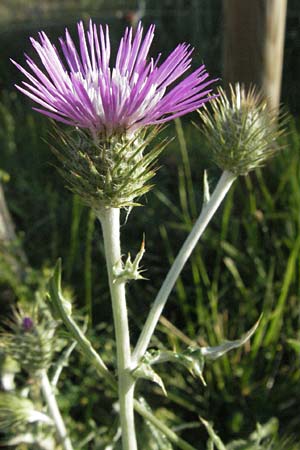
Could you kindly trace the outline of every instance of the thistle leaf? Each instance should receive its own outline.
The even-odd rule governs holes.
[[[260,322],[261,318],[259,319],[252,328],[239,339],[232,341],[226,341],[218,346],[210,347],[201,347],[201,352],[204,357],[211,360],[214,360],[222,356],[226,353],[231,350],[242,346],[249,340],[256,330]]]
[[[91,343],[86,337],[83,332],[76,323],[66,309],[64,299],[61,292],[61,259],[59,259],[56,264],[52,277],[49,281],[49,299],[53,309],[60,318],[71,336],[77,343],[79,348],[85,356],[92,364],[96,369],[98,373],[104,376],[114,390],[116,389],[116,386],[114,378],[107,368],[100,355],[96,352]]]
[[[206,359],[209,360],[215,360],[231,350],[239,347],[245,344],[251,337],[259,325],[260,319],[259,319],[252,328],[239,339],[234,341],[226,341],[218,346],[210,347],[189,346],[187,349],[182,352],[155,350],[151,350],[147,352],[136,370],[137,370],[141,367],[150,367],[156,364],[167,362],[177,363],[183,366],[194,376],[199,378],[206,387],[206,383],[203,374],[204,367]]]
[[[54,270],[53,275],[49,282],[49,290],[51,302],[50,303],[50,307],[53,317],[57,320],[62,319],[62,309],[67,316],[71,316],[72,307],[70,301],[66,299],[62,294],[61,289],[61,259],[59,258],[57,262]]]
[[[132,373],[132,375],[137,379],[145,379],[157,384],[162,390],[164,395],[167,396],[167,393],[163,382],[161,378],[153,369],[150,364],[145,363],[141,363]]]
[[[205,362],[204,358],[199,348],[193,349],[195,348],[188,347],[184,352],[180,353],[172,351],[168,351],[154,350],[146,352],[145,356],[142,361],[142,364],[150,365],[154,365],[160,363],[166,362],[170,362],[177,363],[185,367],[192,375],[200,378],[204,385],[206,385],[203,375],[204,362]]]

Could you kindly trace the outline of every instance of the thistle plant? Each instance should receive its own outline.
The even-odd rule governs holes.
[[[30,39],[41,61],[40,67],[27,55],[26,60],[29,70],[14,62],[28,80],[17,88],[39,105],[37,111],[68,127],[55,126],[51,146],[61,165],[58,169],[65,179],[69,188],[79,196],[94,212],[102,225],[106,262],[112,305],[116,344],[117,378],[106,366],[74,319],[61,289],[61,261],[57,263],[53,276],[49,282],[49,300],[55,320],[59,319],[100,376],[104,377],[118,396],[123,450],[138,450],[134,420],[134,409],[181,449],[194,449],[157,419],[141,400],[134,398],[135,384],[140,377],[158,383],[164,392],[163,382],[152,366],[166,361],[179,363],[204,382],[203,372],[205,360],[218,358],[228,351],[245,343],[255,331],[257,324],[241,339],[214,347],[189,347],[181,354],[170,351],[147,351],[160,316],[179,275],[197,243],[237,176],[246,174],[271,155],[276,146],[276,140],[279,134],[275,118],[263,105],[254,92],[246,93],[237,86],[231,90],[231,101],[223,93],[212,94],[212,85],[216,80],[210,78],[204,65],[187,75],[191,65],[192,49],[186,44],[181,44],[161,63],[161,54],[155,59],[147,58],[154,35],[154,26],[150,26],[144,37],[141,23],[134,36],[132,28],[127,28],[120,42],[114,66],[111,65],[109,28],[98,27],[90,21],[87,33],[82,23],[78,23],[79,52],[67,29],[60,41],[61,53],[50,41],[44,32],[39,33],[39,41]],[[120,239],[120,209],[129,209],[141,203],[140,197],[152,187],[149,182],[155,174],[157,158],[168,142],[163,140],[154,145],[160,125],[204,106],[209,102],[213,105],[211,114],[207,106],[200,113],[204,123],[204,130],[211,144],[213,157],[223,172],[212,196],[205,183],[205,201],[200,215],[178,254],[154,301],[137,343],[133,346],[129,330],[126,296],[126,283],[143,278],[140,263],[145,250],[144,242],[134,260],[130,256],[123,262]],[[53,390],[44,370],[42,378],[42,387],[62,445],[65,449],[70,450],[72,446],[56,404]],[[35,323],[21,321],[24,333]]]

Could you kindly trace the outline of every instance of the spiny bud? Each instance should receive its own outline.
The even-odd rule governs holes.
[[[32,311],[31,315],[21,310],[15,310],[13,316],[12,320],[8,322],[10,330],[1,332],[0,342],[6,355],[12,358],[19,363],[20,367],[32,375],[41,370],[49,367],[53,354],[56,322],[49,319],[49,315],[42,315]]]
[[[265,99],[253,87],[247,91],[237,83],[234,87],[230,85],[230,94],[229,98],[222,88],[219,89],[219,97],[210,103],[211,107],[211,111],[205,106],[199,114],[203,121],[203,133],[207,139],[213,154],[214,161],[221,169],[230,171],[236,175],[245,175],[250,171],[261,165],[269,158],[281,148],[277,140],[284,133],[287,120],[286,115],[278,114],[278,110],[270,110]]]
[[[105,207],[128,207],[138,205],[133,200],[149,191],[152,186],[147,183],[155,174],[154,167],[158,156],[167,144],[165,139],[145,154],[145,150],[160,131],[157,127],[149,131],[143,130],[135,134],[130,138],[125,135],[114,135],[108,138],[102,139],[98,137],[93,137],[83,130],[77,129],[67,133],[55,126],[54,138],[59,142],[59,146],[52,147],[53,152],[63,165],[58,170],[65,179],[70,190],[75,193],[89,206],[97,212]]]

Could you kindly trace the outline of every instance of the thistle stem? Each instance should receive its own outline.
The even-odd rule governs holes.
[[[120,280],[114,279],[113,268],[121,264],[120,231],[120,212],[119,208],[105,208],[98,217],[101,223],[103,232],[105,253],[111,297],[114,321],[117,351],[118,389],[119,394],[120,416],[122,435],[123,450],[137,450],[134,421],[134,380],[130,374],[131,360],[130,340],[125,292],[125,283]]]
[[[197,450],[182,439],[173,431],[166,425],[162,422],[143,405],[139,401],[135,400],[134,405],[136,410],[144,419],[149,421],[153,425],[165,435],[169,441],[176,445],[179,449],[184,450]]]
[[[59,410],[54,392],[49,380],[48,376],[45,370],[41,374],[41,387],[43,395],[48,407],[51,416],[54,422],[58,438],[61,445],[64,450],[73,450],[73,447],[67,432],[63,419]]]
[[[142,331],[132,356],[132,369],[136,366],[145,353],[147,349],[154,331],[167,300],[176,282],[179,275],[197,243],[217,209],[226,195],[236,177],[235,175],[228,171],[224,171],[213,193],[208,202],[204,205],[200,214],[190,233],[186,239],[167,275],[158,293]]]

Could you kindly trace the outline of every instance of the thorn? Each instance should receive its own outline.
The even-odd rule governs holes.
[[[204,386],[207,387],[207,384],[202,373],[199,375],[199,377]]]

